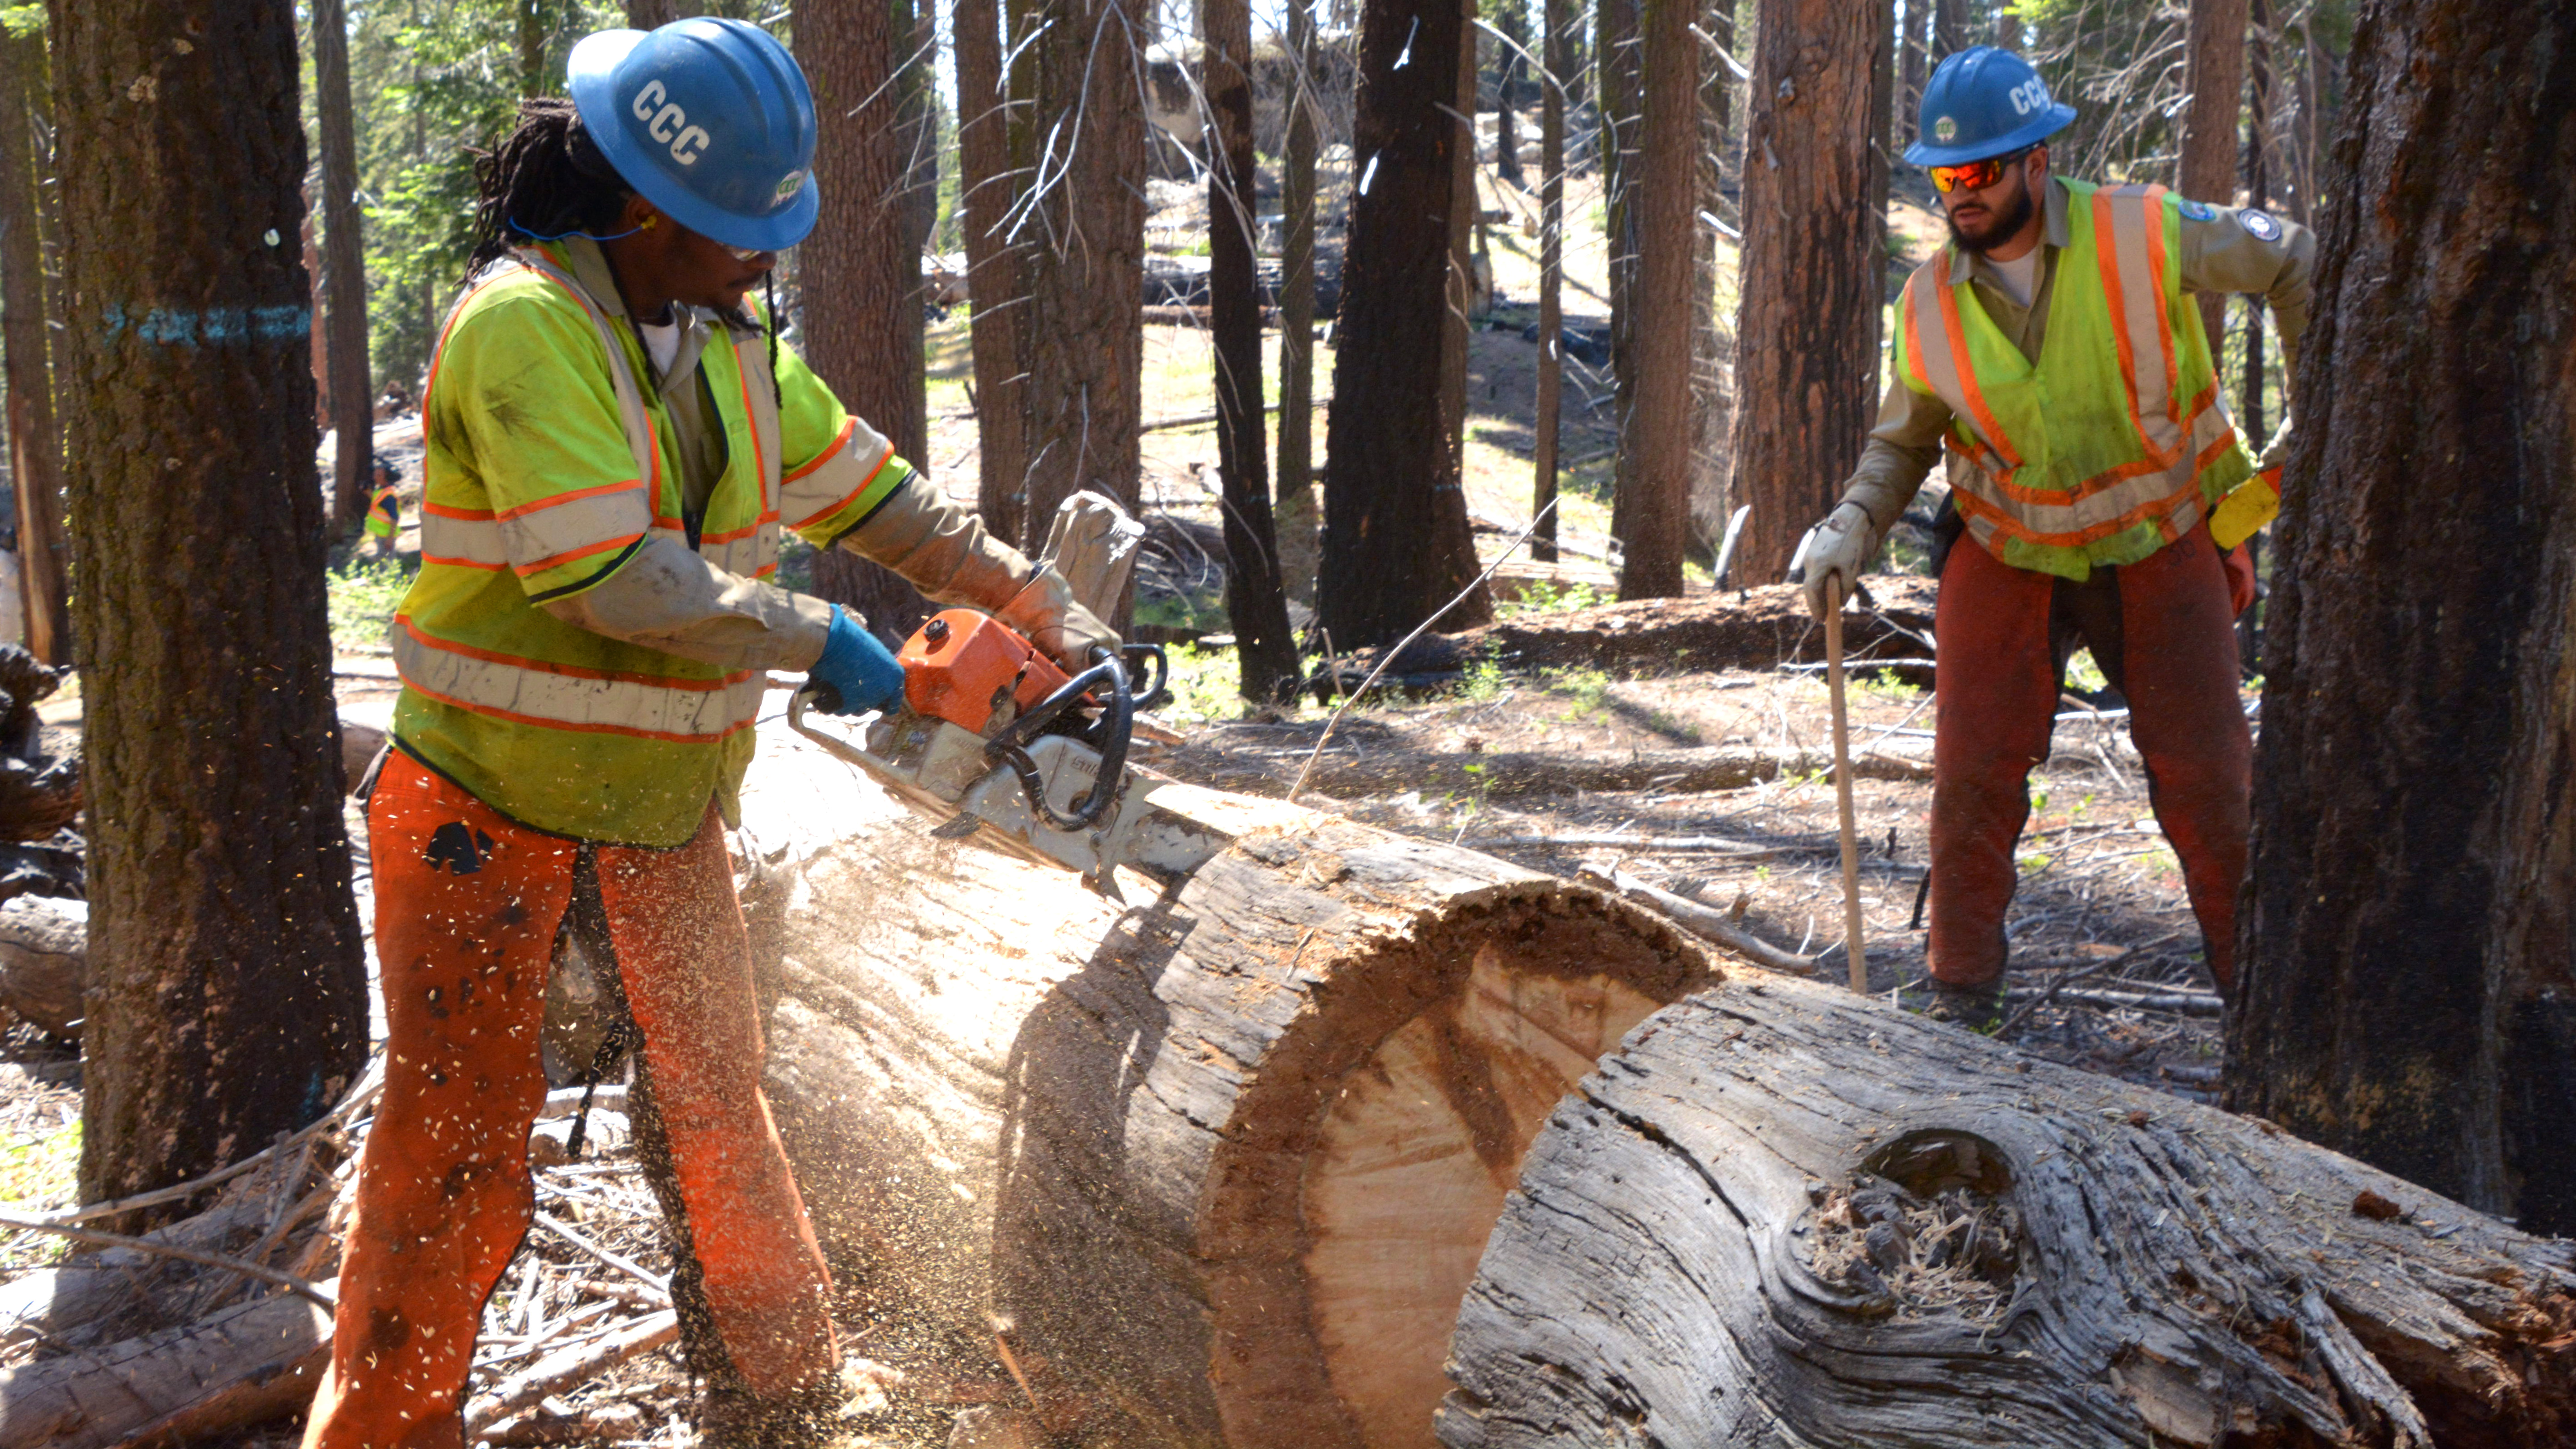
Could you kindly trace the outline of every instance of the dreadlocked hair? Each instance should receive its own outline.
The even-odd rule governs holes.
[[[467,264],[468,277],[525,241],[576,233],[605,234],[616,228],[630,190],[585,130],[572,101],[557,97],[536,97],[520,102],[518,126],[491,151],[473,153],[478,196],[474,226],[475,243]]]

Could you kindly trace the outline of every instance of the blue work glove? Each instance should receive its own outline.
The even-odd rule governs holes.
[[[902,698],[905,680],[902,665],[873,635],[836,604],[825,650],[809,671],[807,689],[812,693],[814,706],[830,714],[852,714],[888,708]]]

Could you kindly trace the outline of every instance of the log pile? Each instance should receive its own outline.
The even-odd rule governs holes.
[[[1452,1392],[1438,1419],[1449,1449],[1594,1445],[2031,1446],[2560,1445],[2576,1434],[2576,1253],[2248,1119],[2029,1059],[1992,1041],[1813,985],[1774,979],[1726,985],[1662,1012],[1549,1117],[1488,1247],[1455,1329]]]
[[[1682,600],[1641,600],[1552,613],[1526,614],[1449,636],[1468,657],[1493,659],[1507,668],[1597,668],[1615,674],[1774,668],[1784,663],[1822,661],[1824,640],[1797,586],[1782,583]],[[1874,574],[1865,581],[1870,601],[1855,605],[1845,627],[1848,656],[1858,665],[1877,659],[1917,661],[1890,669],[1910,683],[1929,688],[1931,671],[1920,662],[1932,658],[1934,582],[1927,578]]]

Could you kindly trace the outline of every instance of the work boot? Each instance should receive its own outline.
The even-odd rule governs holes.
[[[1930,1019],[1948,1022],[1989,1036],[2001,1026],[2005,998],[2001,980],[1975,985],[1959,985],[1943,981],[1936,977],[1931,980],[1931,1000],[1922,1013]]]

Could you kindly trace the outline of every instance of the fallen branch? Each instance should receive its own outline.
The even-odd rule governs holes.
[[[466,1405],[465,1428],[469,1440],[505,1418],[537,1405],[545,1398],[589,1380],[624,1361],[672,1342],[679,1335],[676,1310],[663,1310],[639,1321],[607,1338],[548,1356]]]
[[[1409,790],[1430,794],[1449,792],[1489,797],[1652,790],[1674,793],[1716,792],[1799,776],[1831,777],[1830,753],[1710,747],[1637,752],[1614,758],[1544,752],[1456,753],[1401,750],[1316,756],[1296,790],[1343,798]],[[1287,781],[1283,755],[1186,747],[1173,753],[1165,769],[1176,776],[1221,789],[1268,794]],[[1872,754],[1854,761],[1854,778],[1915,782],[1931,778],[1930,761]]]
[[[339,1105],[307,1127],[238,1162],[191,1181],[46,1215],[28,1226],[64,1226],[184,1200],[265,1165],[285,1151],[334,1128],[372,1101],[382,1088],[384,1060],[380,1053]]]
[[[1585,880],[1607,885],[1621,895],[1662,912],[1679,924],[1729,952],[1771,970],[1803,975],[1812,974],[1819,958],[1788,951],[1767,942],[1735,925],[1725,913],[1652,886],[1616,868],[1606,875],[1588,870],[1583,873]]]
[[[83,1228],[64,1223],[0,1214],[0,1228],[48,1233],[96,1246],[123,1248],[219,1268],[265,1281],[298,1293],[327,1310],[336,1308],[336,1298],[327,1290],[293,1274],[234,1257],[207,1252],[173,1243]]]
[[[221,1311],[192,1323],[98,1349],[61,1356],[0,1372],[0,1449],[106,1449],[110,1446],[186,1443],[286,1413],[308,1401],[330,1344],[330,1312],[292,1296],[277,1295]]]
[[[2088,988],[2070,988],[2055,991],[2055,1000],[2079,1004],[2158,1011],[2196,1017],[2219,1017],[2223,1009],[2222,999],[2214,993],[2188,991],[2144,993]],[[2015,998],[2042,996],[2044,992],[2016,990],[2008,994]]]
[[[1803,851],[1807,847],[1766,847],[1721,837],[1695,836],[1671,837],[1650,837],[1604,833],[1575,833],[1567,834],[1513,836],[1484,839],[1471,842],[1476,848],[1486,850],[1505,848],[1611,848],[1656,853],[1712,853],[1748,859],[1763,858]]]
[[[660,1292],[668,1302],[669,1281],[665,1276],[654,1274],[629,1260],[590,1240],[570,1227],[544,1212],[532,1213],[534,1222],[595,1259],[630,1276]]]

